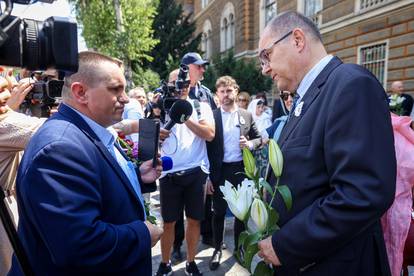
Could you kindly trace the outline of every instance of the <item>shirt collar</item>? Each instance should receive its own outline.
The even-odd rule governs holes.
[[[220,108],[221,112],[221,114],[232,114],[238,111],[238,107],[236,106],[235,110],[230,112],[225,111],[223,108]]]
[[[114,143],[115,138],[114,137],[107,129],[97,123],[96,122],[74,108],[68,105],[66,105],[80,115],[92,130],[97,136],[102,143],[107,147],[112,146]]]
[[[301,100],[313,82],[317,77],[320,73],[331,60],[333,57],[332,55],[328,55],[323,58],[315,65],[312,68],[305,76],[300,83],[299,86],[296,91],[299,96],[299,100]]]

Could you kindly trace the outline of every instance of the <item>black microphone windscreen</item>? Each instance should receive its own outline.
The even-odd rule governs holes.
[[[169,113],[170,119],[174,122],[180,124],[184,123],[191,115],[193,111],[193,109],[191,103],[185,100],[179,99],[172,106]]]

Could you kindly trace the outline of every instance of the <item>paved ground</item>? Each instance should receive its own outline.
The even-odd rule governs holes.
[[[205,245],[200,242],[199,250],[195,260],[201,272],[207,276],[217,275],[240,276],[250,275],[247,271],[236,262],[232,254],[234,246],[233,241],[233,233],[232,228],[233,222],[233,218],[226,218],[225,244],[227,245],[227,249],[223,250],[222,262],[218,270],[214,271],[210,271],[208,264],[213,253],[214,249]],[[152,254],[153,272],[155,273],[161,260],[161,255],[160,242],[152,250]],[[162,222],[159,213],[159,194],[157,192],[151,194],[151,203],[153,206],[154,213],[157,217],[158,224]],[[181,263],[173,266],[174,275],[178,276],[185,275],[184,271],[185,267],[185,261]],[[185,242],[182,248],[182,250],[185,255]]]
[[[223,250],[222,262],[218,270],[214,271],[210,271],[208,264],[214,250],[212,248],[205,245],[200,242],[198,253],[196,256],[196,262],[201,272],[206,276],[226,275],[227,276],[246,276],[250,275],[247,270],[238,264],[232,255],[234,246],[233,241],[233,233],[232,229],[233,223],[233,218],[226,218],[225,235],[225,239],[224,241],[227,246],[227,249]],[[161,260],[161,255],[160,242],[152,250],[152,255],[153,273],[155,273]],[[159,192],[151,193],[151,203],[153,206],[153,210],[157,218],[158,223],[162,223],[159,212]],[[181,263],[173,266],[174,276],[182,276],[187,275],[184,273],[185,265],[185,261]],[[409,267],[409,276],[414,276],[414,267]],[[182,249],[185,259],[185,241]]]

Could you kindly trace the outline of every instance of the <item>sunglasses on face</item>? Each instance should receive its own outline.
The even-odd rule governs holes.
[[[289,92],[285,91],[280,93],[280,97],[281,99],[286,101],[290,95],[292,98],[296,95],[295,94],[294,92]]]
[[[272,51],[273,47],[282,41],[294,32],[292,31],[290,31],[279,39],[274,41],[270,46],[260,51],[259,56],[260,63],[262,68],[263,68],[269,65],[270,61],[270,55]]]
[[[247,102],[247,99],[243,98],[238,98],[238,101],[241,102]]]

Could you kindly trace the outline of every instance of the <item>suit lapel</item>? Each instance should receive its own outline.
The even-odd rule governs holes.
[[[221,108],[219,108],[214,111],[214,115],[217,128],[216,127],[217,132],[217,136],[219,145],[221,159],[221,161],[224,155],[224,143],[223,124],[221,112]]]
[[[66,117],[73,123],[91,140],[101,153],[106,161],[108,162],[118,176],[125,187],[133,196],[138,202],[141,202],[134,190],[129,180],[116,160],[111,154],[103,143],[99,139],[86,122],[82,118],[82,117],[70,108],[64,104],[60,104],[59,111],[62,115]]]
[[[237,111],[238,120],[240,127],[240,134],[244,136],[247,136],[248,130],[247,117],[244,117],[242,112],[241,112],[239,108]],[[243,122],[245,123],[242,123]]]
[[[303,103],[301,112],[296,117],[295,110],[290,111],[292,112],[289,120],[283,129],[281,134],[278,140],[278,144],[282,147],[283,145],[302,118],[305,116],[306,112],[312,104],[319,94],[320,88],[325,82],[328,77],[333,70],[342,63],[339,58],[333,57],[332,59],[325,67],[313,82],[300,102],[296,104],[296,108]]]

